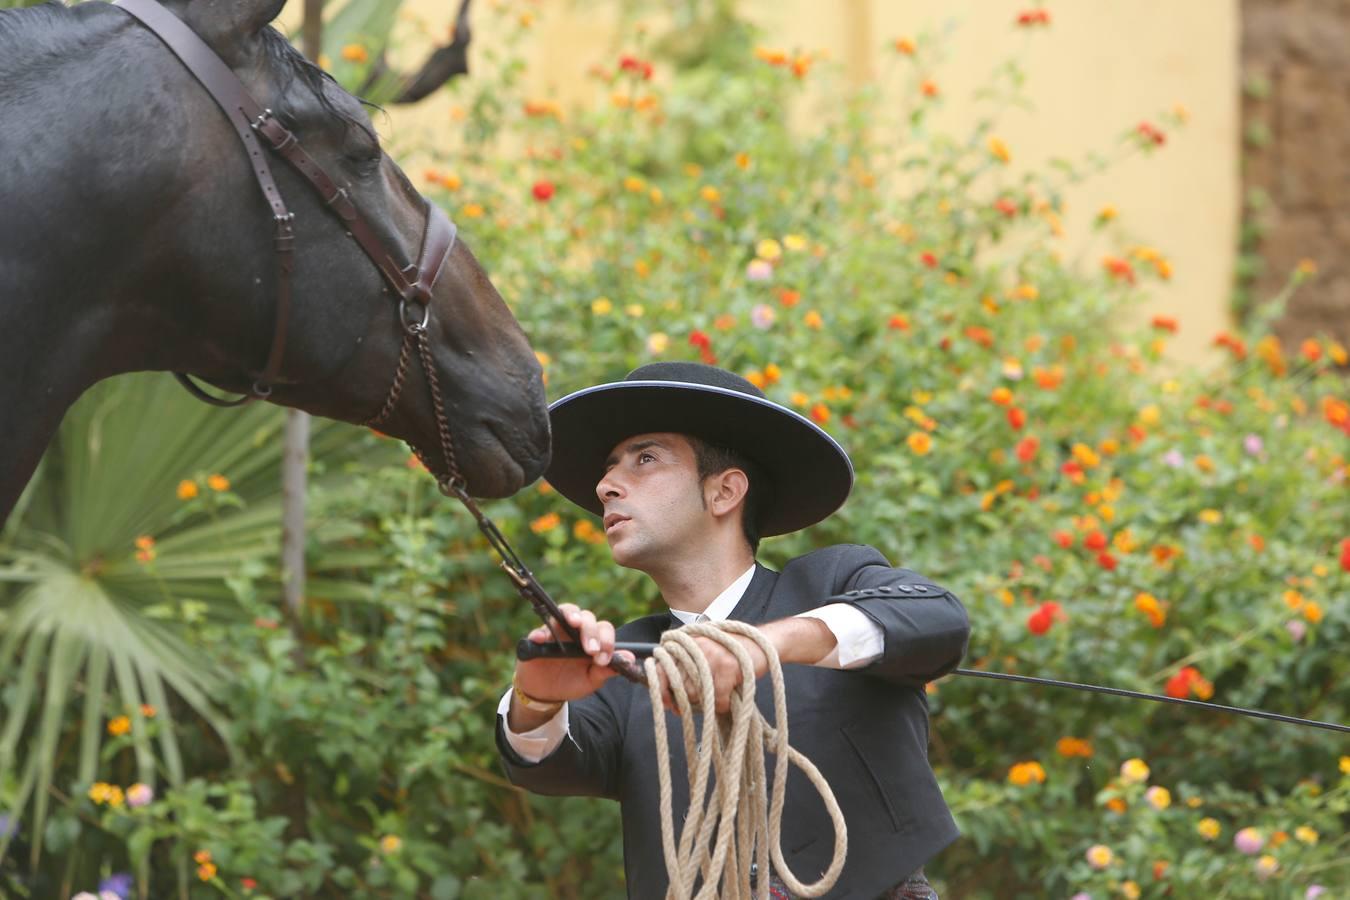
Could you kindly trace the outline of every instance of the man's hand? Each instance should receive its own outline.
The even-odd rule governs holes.
[[[834,635],[824,623],[817,619],[793,617],[757,626],[774,648],[782,663],[813,663],[827,655],[836,643]],[[715,697],[715,711],[722,714],[729,711],[731,697],[742,683],[743,674],[739,663],[732,651],[712,639],[696,636],[695,641],[705,655],[711,671]],[[735,636],[749,654],[754,666],[754,675],[757,679],[768,672],[768,658],[758,644],[746,637]],[[698,671],[684,672],[684,687],[695,706],[700,702]],[[665,708],[675,710],[673,697],[662,673],[662,689]]]
[[[543,702],[563,702],[583,698],[593,693],[616,672],[607,667],[614,652],[615,630],[610,622],[596,619],[593,613],[567,603],[559,605],[568,623],[578,630],[583,649],[588,653],[588,657],[564,659],[540,659],[516,663],[515,686],[533,699]],[[513,732],[520,733],[531,730],[549,720],[555,713],[525,708],[513,694],[508,722]],[[527,638],[535,643],[547,643],[555,639],[547,626],[541,626],[528,633]],[[563,640],[568,640],[565,630],[558,628]]]

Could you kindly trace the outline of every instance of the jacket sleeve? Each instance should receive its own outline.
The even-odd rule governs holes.
[[[554,752],[537,763],[529,763],[517,755],[506,740],[501,716],[497,716],[496,741],[507,775],[512,783],[534,793],[565,796],[597,796],[618,799],[619,753],[623,738],[621,723],[623,719],[612,704],[618,695],[606,685],[590,696],[568,704],[568,733]]]
[[[878,550],[861,545],[842,547],[832,581],[834,593],[824,603],[848,603],[861,611],[880,627],[884,634],[884,650],[881,658],[859,671],[909,686],[918,686],[943,676],[958,666],[966,651],[970,632],[970,623],[963,605],[951,592],[912,570],[892,567]]]

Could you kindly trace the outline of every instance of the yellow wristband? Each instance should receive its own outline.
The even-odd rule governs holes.
[[[513,693],[515,698],[521,706],[528,710],[540,712],[556,712],[564,705],[564,701],[546,701],[532,697],[520,689],[513,677]]]

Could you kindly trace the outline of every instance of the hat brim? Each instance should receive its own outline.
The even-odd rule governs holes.
[[[806,418],[774,402],[725,388],[674,381],[626,381],[590,387],[566,396],[550,406],[554,453],[545,478],[558,492],[572,502],[600,516],[604,509],[594,489],[604,474],[607,457],[620,441],[637,434],[669,432],[692,435],[714,445],[732,448],[754,461],[773,484],[761,513],[761,534],[766,537],[795,531],[825,519],[842,505],[851,490],[855,473],[846,451],[826,432]]]

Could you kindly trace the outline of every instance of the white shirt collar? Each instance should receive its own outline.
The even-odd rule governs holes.
[[[683,625],[702,620],[721,621],[726,619],[745,593],[754,574],[756,566],[753,562],[750,567],[718,595],[709,605],[702,614],[674,609],[669,610]]]

